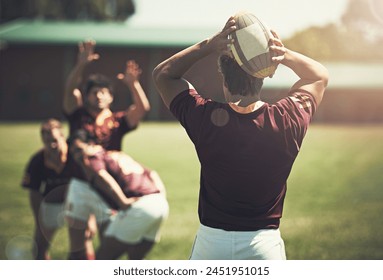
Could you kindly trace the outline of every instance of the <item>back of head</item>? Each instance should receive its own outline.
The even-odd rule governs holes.
[[[68,138],[69,150],[70,152],[75,161],[81,164],[85,163],[83,162],[84,158],[91,156],[94,156],[95,154],[104,152],[104,149],[99,145],[95,145],[94,139],[91,136],[86,130],[80,129],[76,131]]]
[[[239,65],[234,58],[226,54],[224,54],[219,57],[219,70],[223,76],[224,81],[225,85],[232,95],[251,96],[258,95],[263,85],[263,79],[252,76],[246,73]]]
[[[106,88],[108,88],[111,94],[113,93],[113,87],[112,83],[110,79],[104,75],[100,74],[91,74],[85,84],[84,89],[84,91],[85,95],[89,95],[88,94],[93,87]]]
[[[71,134],[68,140],[69,145],[70,145],[76,141],[76,140],[87,144],[94,144],[94,140],[90,133],[83,129],[78,129]]]

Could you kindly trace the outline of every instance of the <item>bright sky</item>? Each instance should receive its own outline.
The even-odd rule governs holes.
[[[295,32],[312,25],[317,25],[321,26],[330,22],[335,22],[339,21],[347,6],[348,0],[135,0],[136,8],[136,14],[129,20],[129,24],[140,26],[201,26],[205,26],[210,29],[213,28],[218,30],[222,28],[229,16],[243,10],[251,12],[261,19],[271,28],[275,30],[282,38],[290,36]]]

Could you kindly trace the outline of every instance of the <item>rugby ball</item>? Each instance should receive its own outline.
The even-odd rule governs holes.
[[[236,31],[231,34],[232,38],[234,39],[234,43],[230,47],[232,53],[235,59],[241,68],[249,74],[258,78],[265,78],[275,73],[277,66],[272,61],[273,52],[269,48],[269,41],[272,36],[269,28],[253,14],[246,12],[239,12],[234,17],[236,24]]]

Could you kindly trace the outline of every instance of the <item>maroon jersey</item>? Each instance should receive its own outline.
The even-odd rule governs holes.
[[[117,182],[127,197],[139,197],[150,194],[159,193],[159,190],[156,186],[150,175],[151,171],[140,164],[124,153],[115,151],[102,151],[89,158],[90,166],[97,172],[101,170],[106,170]],[[114,203],[105,196],[99,188],[97,188],[98,191],[103,197],[113,208],[117,207]]]
[[[62,171],[56,174],[56,171],[45,166],[44,161],[44,154],[43,150],[41,150],[34,155],[33,155],[28,164],[22,181],[22,187],[35,191],[37,191],[41,193],[47,202],[62,203],[65,199],[66,192],[69,181],[73,176],[80,178],[84,178],[84,177],[78,166],[74,163],[73,159],[69,157]]]
[[[171,103],[170,109],[185,129],[188,135],[195,146],[201,166],[199,204],[198,209],[200,221],[204,225],[225,230],[244,231],[250,231],[262,229],[278,228],[286,192],[286,182],[313,114],[316,108],[315,100],[311,94],[301,91],[291,92],[289,97],[284,98],[275,104],[264,104],[254,112],[247,114],[240,114],[234,111],[229,105],[202,98],[195,90],[181,92]]]
[[[86,130],[91,137],[100,145],[107,150],[116,150],[121,151],[122,139],[125,134],[135,129],[137,127],[130,127],[126,120],[125,116],[126,116],[125,112],[121,112],[111,113],[111,115],[105,118],[103,122],[99,124],[96,123],[96,119],[83,107],[80,107],[71,114],[66,116],[69,122],[70,130],[71,135],[76,131],[80,129]]]

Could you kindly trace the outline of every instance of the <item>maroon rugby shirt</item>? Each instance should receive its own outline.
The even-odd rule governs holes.
[[[286,192],[286,182],[313,114],[316,108],[316,104],[312,95],[306,92],[291,92],[289,96],[274,104],[265,104],[254,112],[247,114],[240,114],[234,111],[229,105],[202,98],[195,90],[187,90],[182,92],[174,98],[170,105],[170,110],[183,126],[194,145],[201,165],[200,178],[200,188],[198,212],[201,224],[215,228],[237,231],[250,231],[262,229],[278,228],[283,208],[283,204]]]
[[[140,164],[132,159],[124,153],[115,151],[102,151],[89,158],[90,165],[93,170],[97,172],[101,170],[106,170],[117,182],[127,197],[139,197],[150,194],[159,193],[159,190],[156,186],[150,175],[150,170],[144,167]],[[113,202],[105,195],[104,196],[103,191],[98,188],[96,189],[100,194],[113,208],[117,209],[117,205]],[[138,165],[144,169],[143,173],[139,173],[135,171],[136,169],[134,165]],[[130,161],[132,165],[126,164]],[[124,162],[124,157],[127,159]]]
[[[102,124],[96,124],[96,119],[82,106],[72,113],[66,116],[69,122],[71,136],[76,130],[82,129],[86,130],[93,139],[107,150],[116,150],[121,151],[122,139],[125,134],[135,129],[137,127],[130,127],[125,118],[126,115],[124,111],[112,113],[110,116],[105,118]]]
[[[47,202],[56,203],[60,203],[64,202],[69,181],[73,176],[84,180],[84,176],[82,172],[75,163],[69,154],[66,165],[61,172],[57,173],[56,171],[45,166],[44,161],[44,153],[42,149],[32,156],[26,168],[22,181],[22,185],[24,188],[40,192]]]

